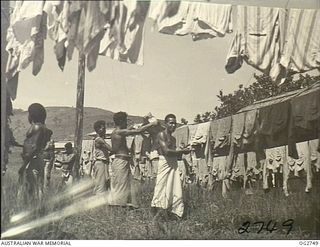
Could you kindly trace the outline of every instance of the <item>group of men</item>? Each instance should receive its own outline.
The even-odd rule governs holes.
[[[165,118],[165,128],[155,135],[154,131],[160,124],[157,120],[149,122],[137,129],[128,128],[127,123],[127,114],[123,112],[114,113],[113,119],[115,124],[115,129],[111,135],[111,147],[105,140],[106,125],[104,120],[95,121],[94,126],[97,136],[94,141],[94,156],[93,173],[95,187],[93,192],[104,194],[110,186],[108,193],[110,205],[123,206],[133,208],[138,207],[137,199],[137,195],[132,188],[132,176],[130,168],[131,156],[130,151],[127,146],[126,137],[142,134],[147,131],[153,135],[155,144],[159,157],[156,181],[153,198],[151,202],[151,207],[161,212],[171,213],[175,216],[182,217],[184,211],[184,207],[181,182],[177,162],[179,156],[190,152],[190,148],[177,149],[175,139],[172,135],[176,128],[177,124],[175,115],[169,113]],[[51,138],[53,132],[45,126],[46,114],[45,108],[41,104],[35,103],[28,107],[30,127],[27,133],[24,143],[22,156],[24,161],[22,166],[19,171],[20,176],[25,178],[25,185],[29,195],[34,199],[40,198],[43,191],[45,178],[50,179],[51,163],[51,156],[47,153],[52,151]],[[64,170],[70,171],[75,158],[71,143],[67,143],[65,147],[67,159],[55,160],[61,163]],[[111,154],[115,157],[111,163],[109,158]],[[110,178],[109,169],[109,165],[111,165],[112,176]],[[70,174],[66,173],[66,177]]]

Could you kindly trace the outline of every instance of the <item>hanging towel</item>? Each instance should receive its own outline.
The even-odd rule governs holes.
[[[281,71],[280,60],[280,52],[279,29],[278,20],[279,16],[279,12],[284,10],[277,8],[250,6],[241,6],[239,5],[233,8],[233,24],[235,33],[227,58],[227,62],[225,68],[228,73],[233,73],[241,67],[244,60],[250,65],[262,72],[271,76],[272,79],[276,80]]]
[[[281,58],[280,62],[287,70],[291,70],[295,72],[303,72],[317,68],[320,68],[320,33],[319,29],[320,23],[320,13],[319,9],[289,9],[287,11],[286,18],[281,18],[281,36],[283,43],[283,49],[281,53]]]

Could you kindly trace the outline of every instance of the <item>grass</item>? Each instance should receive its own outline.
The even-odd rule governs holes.
[[[141,186],[141,208],[137,210],[132,210],[107,206],[103,206],[70,216],[15,236],[13,239],[99,239],[103,240],[118,239],[212,239],[319,239],[320,235],[320,201],[319,197],[320,191],[319,180],[317,180],[312,193],[305,194],[303,181],[294,180],[289,183],[293,192],[287,199],[280,188],[276,188],[265,194],[258,183],[254,195],[248,196],[240,189],[233,190],[229,195],[229,199],[223,199],[221,195],[221,185],[217,184],[215,191],[208,191],[193,184],[189,185],[184,191],[186,214],[182,220],[178,221],[173,220],[165,221],[154,221],[150,208],[150,204],[153,194],[154,182],[144,182]],[[2,182],[2,205],[1,228],[2,232],[13,226],[9,221],[9,217],[21,211],[22,206],[17,203],[17,171],[20,165],[19,150],[14,149],[10,159],[9,168]],[[72,203],[74,199],[70,198],[59,205],[46,205],[45,210],[34,216],[36,218]],[[57,182],[60,176],[59,171],[54,170],[52,187],[47,196],[52,197],[58,193]],[[254,221],[264,221],[266,225],[271,220],[270,230],[276,221],[276,230],[269,232],[265,228],[258,234],[259,225],[254,225]],[[250,221],[249,233],[239,234],[238,230],[245,221]],[[281,224],[288,219],[294,219],[292,231],[287,235],[287,228]]]

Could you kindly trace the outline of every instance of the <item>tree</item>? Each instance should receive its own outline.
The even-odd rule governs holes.
[[[183,125],[187,125],[188,123],[188,122],[185,118],[181,118],[181,122]]]
[[[286,83],[279,85],[274,83],[269,76],[265,75],[258,75],[254,74],[254,78],[257,80],[251,86],[245,87],[240,83],[239,88],[232,93],[226,94],[225,95],[221,89],[217,96],[220,102],[220,105],[215,107],[211,114],[210,119],[221,118],[234,114],[243,108],[256,102],[264,99],[282,94],[288,92],[307,87],[315,83],[320,81],[320,75],[316,76],[304,75],[300,74],[298,79],[293,80],[293,76],[289,76],[286,80]],[[208,112],[197,115],[194,121],[195,123],[199,123],[199,116],[202,116],[202,121],[208,121]]]
[[[199,114],[197,114],[194,120],[195,123],[201,123],[202,122],[201,115]]]

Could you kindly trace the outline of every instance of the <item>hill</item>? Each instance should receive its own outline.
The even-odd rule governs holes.
[[[58,141],[67,140],[73,140],[75,129],[75,119],[76,109],[71,107],[46,107],[47,113],[47,118],[46,123],[47,127],[53,130],[53,136],[54,140]],[[106,110],[98,108],[90,107],[84,107],[84,139],[88,139],[87,134],[93,131],[93,123],[98,120],[105,120],[107,124],[107,128],[113,127],[113,112]],[[13,131],[15,137],[18,142],[21,143],[24,141],[25,134],[29,127],[28,116],[28,112],[26,111],[16,109],[13,116],[11,116],[11,127]],[[128,116],[129,122],[132,123],[142,123],[142,117],[136,116]]]

